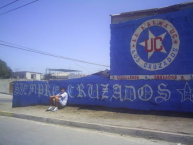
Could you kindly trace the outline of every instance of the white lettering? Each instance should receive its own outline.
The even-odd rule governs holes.
[[[113,94],[110,100],[111,102],[113,97],[115,99],[120,99],[120,101],[124,101],[123,100],[121,96],[121,85],[117,84],[114,84],[113,87]]]
[[[151,87],[150,86],[146,84],[147,85],[145,85],[142,87],[138,89],[138,94],[139,98],[143,101],[147,101],[150,100],[153,95],[153,91]]]
[[[124,100],[128,100],[133,101],[136,99],[136,92],[134,87],[132,86],[125,86],[125,96]]]
[[[88,84],[87,86],[89,86],[88,90],[88,94],[90,98],[95,98],[99,99],[98,90],[98,85],[96,83],[96,89],[95,91],[92,84]],[[95,96],[96,93],[96,98]]]
[[[86,97],[86,95],[83,89],[84,89],[84,85],[82,83],[79,85],[80,84],[76,84],[78,85],[77,89],[79,92],[78,96],[76,97],[84,97],[82,96]]]
[[[102,92],[103,92],[101,100],[105,100],[104,99],[109,97],[110,96],[106,96],[105,93],[108,93],[108,88],[109,84],[104,85],[106,84],[101,84],[101,85],[103,88]]]
[[[157,96],[155,99],[156,102],[159,103],[163,102],[164,101],[168,101],[171,95],[171,92],[167,89],[165,89],[167,85],[166,85],[162,83],[158,86],[158,92],[160,96]],[[163,86],[163,88],[160,87]]]
[[[73,87],[74,88],[71,84],[69,85],[68,86],[68,95],[72,98],[76,97],[75,96],[75,94],[73,97],[72,92]]]

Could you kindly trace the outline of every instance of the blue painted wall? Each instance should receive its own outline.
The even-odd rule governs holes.
[[[110,57],[111,55],[110,62],[110,67],[111,67],[110,71],[111,75],[143,75],[150,74],[148,75],[161,74],[192,74],[193,72],[193,13],[193,8],[189,9],[162,14],[144,18],[125,22],[116,24],[111,24],[111,38]],[[172,63],[163,69],[155,71],[150,71],[142,68],[136,63],[131,54],[130,49],[132,49],[130,46],[132,41],[132,37],[135,33],[136,30],[140,25],[149,20],[153,20],[154,19],[161,19],[167,21],[172,24],[177,31],[180,42],[179,42],[179,50],[177,55],[174,59]],[[166,58],[167,58],[172,48],[172,40],[170,34],[162,27],[158,23],[158,25],[147,27],[141,33],[139,36],[135,48],[136,46],[137,53],[143,61],[151,63],[156,63],[160,62]],[[156,37],[166,32],[166,34],[162,42],[163,45],[167,53],[158,52],[154,52],[152,56],[148,60],[148,54],[145,50],[145,47],[139,44],[149,38],[148,31],[150,30]]]
[[[15,82],[14,87],[13,107],[25,106],[34,105],[49,105],[49,96],[59,93],[60,87],[66,87],[69,97],[68,104],[96,105],[103,106],[119,108],[129,108],[141,110],[163,110],[167,111],[188,112],[193,112],[193,82],[191,81],[188,82],[184,81],[166,81],[158,80],[160,81],[152,80],[124,81],[110,80],[104,77],[98,76],[92,76],[88,77],[77,79],[58,81],[42,82],[44,81]]]
[[[133,20],[117,24],[111,24],[111,46],[110,50],[111,62],[111,67],[110,71],[111,75],[143,75],[166,74],[193,74],[193,16],[193,9],[185,9],[187,10],[177,11],[165,14],[148,17],[136,20]],[[119,108],[129,108],[141,110],[158,110],[184,112],[193,112],[193,81],[191,80],[186,81],[181,79],[180,81],[164,80],[113,80],[100,76],[93,75],[91,76],[75,79],[67,80],[54,80],[47,82],[42,81],[16,82],[14,84],[13,101],[13,107],[36,105],[49,105],[49,96],[59,93],[60,87],[66,87],[69,97],[68,104],[96,105]],[[162,64],[165,65],[169,65],[164,68],[157,70],[151,70],[145,69],[139,66],[132,54],[132,49],[136,50],[138,56],[144,61],[150,63],[158,63],[169,57],[170,53],[171,52],[176,50],[172,48],[178,48],[175,56],[170,64]],[[132,40],[136,37],[135,34],[137,28],[141,29],[140,26],[145,22],[150,21],[153,25],[153,20],[157,20],[159,19],[163,20],[164,24],[169,23],[175,28],[176,32],[172,34],[159,24],[145,28],[139,35],[134,48],[130,48],[133,44]],[[144,43],[139,44],[151,38],[156,41],[156,46],[152,45],[153,50],[157,50],[154,48],[161,48],[162,45],[165,51],[156,51],[151,54],[146,51]],[[178,40],[177,44],[172,46],[175,40]],[[174,35],[177,31],[178,37]]]

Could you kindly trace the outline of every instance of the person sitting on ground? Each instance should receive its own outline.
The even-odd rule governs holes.
[[[58,94],[54,96],[50,96],[50,104],[51,106],[45,111],[57,111],[59,107],[62,108],[66,106],[68,98],[68,94],[65,92],[65,88],[62,87],[61,90],[62,91]],[[54,104],[55,107],[53,107]]]

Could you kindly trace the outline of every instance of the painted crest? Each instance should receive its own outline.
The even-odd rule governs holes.
[[[133,58],[136,63],[142,68],[146,70],[153,71],[164,69],[172,63],[178,54],[180,41],[178,33],[174,26],[168,21],[167,20],[159,19],[152,19],[145,22],[138,27],[134,33],[131,40],[130,47],[130,51]]]

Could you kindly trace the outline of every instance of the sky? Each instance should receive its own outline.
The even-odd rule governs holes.
[[[123,12],[134,11],[155,8],[159,8],[179,3],[188,2],[188,0],[114,0],[40,0],[32,4],[22,8],[0,16],[0,41],[4,41],[42,51],[62,56],[86,61],[110,66],[110,30],[111,14],[119,14]],[[87,64],[43,55],[15,49],[0,45],[0,59],[6,62],[9,67],[14,71],[18,70],[21,71],[32,71],[45,73],[46,68],[65,69],[74,69],[82,71],[83,74],[88,74],[111,68],[100,66]],[[34,1],[32,0],[19,0],[11,5],[3,8],[1,7],[15,0],[0,0],[0,14],[25,4]]]

